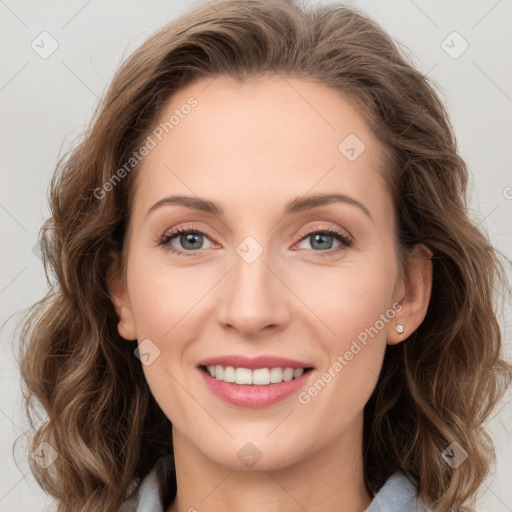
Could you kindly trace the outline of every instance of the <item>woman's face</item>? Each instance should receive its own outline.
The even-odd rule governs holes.
[[[406,296],[406,283],[400,277],[395,245],[393,203],[381,175],[382,162],[377,141],[349,101],[325,86],[298,79],[264,79],[241,85],[219,78],[200,80],[175,95],[161,114],[138,173],[127,241],[126,281],[118,282],[111,292],[120,319],[118,332],[127,339],[137,339],[145,376],[156,400],[182,438],[210,460],[232,468],[250,467],[249,460],[259,459],[257,468],[277,468],[297,461],[342,438],[351,439],[361,430],[363,408],[376,385],[386,345],[404,340],[423,318],[429,293],[418,280],[412,293]],[[395,331],[396,323],[405,325],[404,335]]]

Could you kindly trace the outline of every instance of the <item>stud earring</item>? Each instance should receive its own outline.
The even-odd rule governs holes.
[[[397,333],[402,334],[403,334],[404,330],[404,326],[400,324],[396,324],[395,329]]]

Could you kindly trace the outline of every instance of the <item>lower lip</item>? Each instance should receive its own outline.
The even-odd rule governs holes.
[[[261,385],[240,385],[219,380],[212,377],[205,371],[201,368],[197,368],[209,389],[217,396],[223,400],[233,405],[248,408],[261,408],[270,406],[287,398],[298,391],[306,382],[313,370],[309,370],[299,377],[291,380],[275,384]]]

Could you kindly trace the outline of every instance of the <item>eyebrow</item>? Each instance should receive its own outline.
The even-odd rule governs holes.
[[[371,214],[365,205],[353,198],[344,194],[336,193],[330,194],[317,194],[296,198],[288,202],[285,208],[285,214],[294,214],[312,209],[316,207],[339,202],[351,205],[356,207],[372,220]],[[147,212],[146,217],[155,210],[165,205],[180,205],[187,208],[205,212],[220,216],[224,214],[224,210],[221,206],[210,200],[204,199],[197,197],[181,195],[173,195],[161,199],[151,206]]]

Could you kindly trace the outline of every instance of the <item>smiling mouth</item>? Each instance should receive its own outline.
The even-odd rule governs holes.
[[[266,386],[272,384],[277,384],[293,380],[312,370],[312,367],[302,368],[278,367],[251,369],[239,367],[216,365],[201,365],[200,368],[211,377],[217,380],[240,385],[259,386]]]

